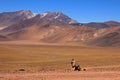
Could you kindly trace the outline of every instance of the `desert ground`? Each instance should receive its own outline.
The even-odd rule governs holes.
[[[110,47],[93,47],[73,45],[69,44],[70,45],[61,45],[53,44],[55,45],[41,44],[33,43],[29,44],[28,42],[0,42],[0,80],[120,80],[120,48]],[[79,65],[80,65],[82,69],[86,69],[86,71],[72,71],[71,68],[70,62],[73,57]]]

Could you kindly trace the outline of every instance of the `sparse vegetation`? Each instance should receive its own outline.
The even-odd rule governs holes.
[[[51,69],[60,70],[64,70],[69,69],[71,68],[70,64],[70,60],[73,58],[75,58],[77,63],[80,64],[81,67],[92,67],[103,66],[114,65],[118,65],[120,61],[120,49],[118,48],[109,48],[93,47],[89,47],[71,46],[61,46],[53,45],[55,46],[43,45],[0,45],[0,71],[12,71],[17,70],[21,68],[23,68],[28,71],[40,71],[44,68],[46,70],[53,70]]]

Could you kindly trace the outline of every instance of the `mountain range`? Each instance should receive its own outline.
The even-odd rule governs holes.
[[[0,13],[0,41],[7,41],[24,40],[28,40],[37,42],[50,43],[75,43],[80,45],[99,46],[108,46],[119,47],[120,45],[120,22],[114,21],[99,22],[81,23],[75,20],[60,12],[46,12],[42,14],[36,14],[32,12],[29,10],[19,10],[21,11],[11,12],[6,12]]]

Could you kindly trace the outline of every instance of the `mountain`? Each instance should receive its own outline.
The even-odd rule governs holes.
[[[37,14],[35,14],[28,10],[19,10],[21,11],[11,12],[6,12],[0,13],[0,30],[1,30],[11,25],[18,23],[27,19],[29,19],[35,16]]]
[[[74,42],[79,41],[83,42],[89,38],[91,39],[89,35],[94,34],[90,32],[94,30],[93,29],[85,26],[81,26],[79,25],[81,24],[76,21],[72,19],[64,14],[60,12],[44,12],[46,13],[36,15],[35,17],[28,19],[27,19],[16,24],[14,24],[0,31],[2,35],[3,34],[11,37],[15,40],[22,40],[20,39],[37,41],[48,42]]]
[[[111,27],[116,26],[120,26],[120,22],[114,21],[108,21],[103,23],[105,23],[105,24]]]
[[[17,24],[12,24],[14,25],[9,26],[1,31],[3,33],[8,33],[15,32],[22,29],[35,25],[38,26],[42,26],[46,27],[51,26],[56,26],[54,25],[59,26],[71,26],[76,24],[80,24],[78,22],[70,18],[62,13],[58,12],[47,12],[45,13],[36,15],[35,17],[28,19],[22,21]]]
[[[110,26],[104,23],[95,22],[91,22],[84,25],[86,26],[96,28],[103,28],[110,27]]]
[[[120,26],[116,27],[107,28],[99,30],[99,31],[103,31],[100,33],[101,32],[95,34],[97,35],[95,39],[94,39],[89,42],[88,41],[88,45],[100,46],[104,47],[107,46],[111,47],[110,46],[116,47],[120,47]]]
[[[54,25],[64,25],[73,24],[77,24],[78,22],[72,19],[64,14],[60,12],[46,12],[42,14],[41,14],[35,17],[40,19],[40,21],[38,22],[42,22],[43,25],[47,25],[45,24]],[[38,23],[40,24],[42,23]],[[44,24],[43,23],[44,21]]]
[[[100,22],[102,23],[98,22],[92,22],[84,24],[86,26],[96,28],[104,28],[113,27],[120,26],[120,22],[114,21],[107,21],[105,22]]]
[[[34,15],[31,11],[21,10],[23,11],[11,12],[7,13],[6,15],[10,14],[9,15],[9,18],[7,15],[8,20],[6,18],[4,15],[0,17],[0,20],[2,20],[3,16],[5,19],[3,19],[3,23],[1,22],[1,25],[5,26],[5,22],[7,25],[7,27],[1,30],[0,33],[0,41],[13,40],[26,40],[44,43],[71,43],[81,45],[99,46],[106,47],[104,46],[109,46],[120,47],[120,23],[115,21],[100,22],[96,22],[86,23],[87,24],[80,23],[64,14],[60,12],[46,12],[42,14],[40,14]],[[0,13],[0,14],[4,14],[2,13]]]
[[[52,43],[67,42],[73,42],[77,43],[75,42],[81,42],[79,43],[85,42],[91,39],[92,39],[94,32],[95,29],[93,28],[91,28],[83,26],[74,27],[70,26],[64,27],[66,26],[56,26],[42,27],[36,26],[32,26],[27,28],[26,28],[22,30],[9,34],[6,36],[11,36],[13,39],[18,40],[28,40],[42,42],[48,43]]]

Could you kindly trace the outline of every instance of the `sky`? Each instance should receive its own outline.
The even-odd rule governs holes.
[[[9,12],[21,10],[31,10],[32,12],[41,14],[48,11],[51,12],[61,12],[67,15],[75,20],[76,20],[81,23],[96,22],[102,22],[112,20],[116,21],[120,21],[120,0],[0,0],[0,12]]]

